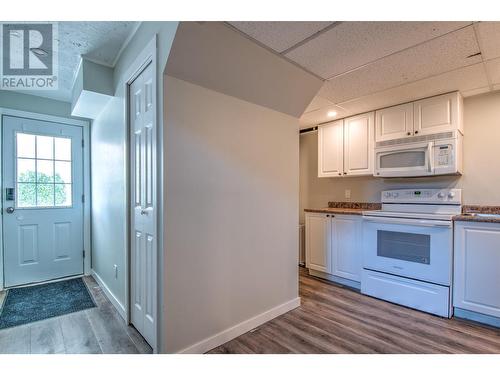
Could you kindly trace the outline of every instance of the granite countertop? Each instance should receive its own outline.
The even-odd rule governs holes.
[[[381,204],[377,203],[353,202],[328,202],[328,207],[315,209],[308,208],[303,210],[306,212],[338,214],[361,215],[363,211],[372,210],[377,210],[381,208]]]
[[[464,205],[462,208],[462,214],[454,216],[453,219],[455,221],[462,221],[481,222],[496,223],[500,223],[500,211],[500,206],[490,206],[468,205]],[[499,215],[499,216],[478,216],[477,214],[495,215]]]

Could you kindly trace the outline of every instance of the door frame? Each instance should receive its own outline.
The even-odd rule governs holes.
[[[125,151],[126,155],[126,174],[125,178],[126,184],[126,210],[127,214],[126,233],[126,252],[125,265],[127,272],[125,291],[126,295],[125,308],[126,320],[127,324],[131,323],[130,301],[131,297],[130,289],[131,281],[131,261],[132,239],[131,217],[132,213],[131,194],[131,152],[132,148],[131,141],[130,100],[130,86],[134,80],[138,77],[149,64],[152,64],[153,76],[153,86],[152,90],[154,98],[156,115],[154,117],[156,129],[156,144],[157,150],[156,177],[157,181],[156,212],[157,216],[156,225],[156,263],[153,265],[156,270],[156,310],[155,327],[156,335],[153,350],[155,354],[159,352],[160,329],[161,325],[159,322],[161,309],[160,298],[161,275],[160,268],[161,263],[159,262],[163,249],[161,225],[163,216],[162,210],[163,188],[163,176],[162,172],[163,160],[163,154],[162,129],[158,126],[161,122],[159,120],[159,98],[158,91],[157,36],[156,33],[143,50],[139,53],[134,61],[129,67],[125,75],[126,80],[124,84],[125,99],[126,141]]]
[[[83,206],[83,245],[85,253],[84,262],[84,275],[90,275],[91,271],[91,227],[90,223],[91,205],[90,172],[90,121],[62,117],[0,107],[0,134],[2,134],[0,144],[0,176],[3,172],[2,165],[3,120],[4,116],[9,116],[57,123],[65,125],[78,126],[82,128],[84,145],[83,148],[83,192],[85,199]],[[4,290],[4,260],[3,255],[4,251],[3,247],[3,215],[0,215],[0,290]],[[3,194],[3,178],[0,178],[0,193]],[[0,209],[3,210],[3,205],[0,201]]]

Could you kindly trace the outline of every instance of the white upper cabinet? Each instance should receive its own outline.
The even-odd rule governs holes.
[[[344,132],[343,128],[344,124],[344,120],[339,120],[318,127],[318,177],[338,177],[343,175],[344,152],[343,149],[343,136]]]
[[[425,135],[446,132],[456,130],[460,130],[463,134],[462,107],[462,98],[460,94],[456,92],[450,94],[442,95],[421,100],[414,102],[414,135]]]
[[[413,110],[414,112],[413,102],[404,104],[376,111],[376,115],[375,138],[376,142],[384,141],[408,137],[413,135]]]
[[[364,114],[347,118],[344,121],[344,175],[369,175],[373,174],[373,146],[374,138],[374,112]]]

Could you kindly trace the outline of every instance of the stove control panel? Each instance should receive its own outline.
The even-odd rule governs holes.
[[[402,204],[405,203],[428,204],[449,204],[460,205],[462,201],[461,196],[461,189],[401,189],[397,190],[392,190],[382,191],[381,198],[382,203],[398,203]]]

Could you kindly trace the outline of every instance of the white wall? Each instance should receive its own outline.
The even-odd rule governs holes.
[[[165,81],[165,160],[166,190],[165,213],[165,327],[166,351],[172,352],[180,351],[259,314],[298,297],[297,253],[298,243],[298,120],[287,115],[168,76]]]
[[[496,92],[467,98],[464,101],[464,171],[461,177],[451,176],[411,179],[380,179],[372,177],[326,178],[317,178],[317,132],[300,135],[300,214],[303,222],[303,208],[316,208],[326,206],[328,201],[346,201],[345,194],[345,189],[351,189],[351,201],[380,202],[380,192],[384,189],[422,187],[436,188],[455,187],[463,189],[463,200],[465,204],[500,205],[500,194],[498,190],[500,183],[500,168],[497,167],[499,156],[500,124],[500,92]]]
[[[131,77],[127,77],[127,71],[138,55],[146,46],[156,33],[158,42],[158,88],[163,87],[163,73],[178,22],[143,22],[130,42],[123,52],[114,70],[114,78],[115,92],[114,97],[101,113],[93,122],[91,130],[92,154],[92,231],[93,241],[92,264],[93,270],[107,286],[109,290],[116,298],[119,304],[126,305],[126,280],[127,276],[125,265],[127,250],[126,246],[129,233],[127,232],[126,161],[127,126],[125,116],[126,105],[125,100],[125,82]],[[160,121],[162,118],[162,100],[163,92],[159,89],[158,108]],[[114,277],[114,264],[118,265],[118,278]],[[161,120],[158,125],[161,129]]]

